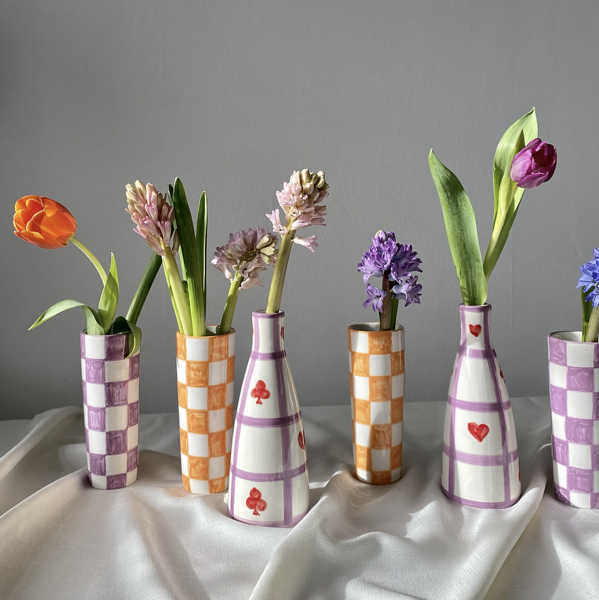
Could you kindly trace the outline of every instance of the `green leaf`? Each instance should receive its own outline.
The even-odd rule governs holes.
[[[91,335],[104,335],[104,330],[100,318],[94,309],[80,302],[73,300],[64,300],[57,303],[45,311],[28,330],[32,330],[51,318],[63,312],[72,308],[81,307],[85,313],[87,328],[87,333]]]
[[[174,185],[173,200],[176,221],[180,239],[180,250],[185,264],[189,297],[193,336],[205,336],[205,306],[203,301],[202,282],[199,255],[192,219],[184,187],[181,181],[177,178]]]
[[[129,345],[129,352],[125,358],[128,358],[136,353],[140,348],[142,336],[141,329],[135,324],[127,320],[126,318],[120,316],[115,319],[110,332],[114,334],[130,332]]]
[[[533,139],[537,137],[538,131],[536,112],[534,108],[532,110],[512,124],[504,134],[497,147],[494,159],[493,176],[494,200],[494,213],[492,234],[485,257],[484,269],[487,280],[493,270],[507,240],[525,190],[519,187],[511,180],[510,173],[512,163],[515,155],[521,150]]]
[[[198,211],[196,229],[196,242],[199,254],[200,273],[203,299],[203,305],[206,306],[206,269],[207,247],[207,229],[208,225],[207,202],[206,192],[204,191],[200,197]]]
[[[131,323],[136,324],[139,318],[140,314],[156,276],[162,264],[162,257],[153,252],[133,299],[128,310],[126,318]]]
[[[586,297],[593,291],[594,287],[585,292],[583,287],[581,290],[582,314],[582,336],[581,341],[587,341],[587,333],[592,311],[593,309],[591,301],[586,301]]]
[[[429,156],[429,167],[438,192],[443,212],[448,239],[454,263],[460,284],[464,305],[481,305],[485,303],[487,296],[487,282],[483,272],[482,259],[478,239],[475,215],[470,201],[457,177],[441,163],[431,149]]]
[[[119,299],[119,288],[118,273],[114,256],[111,252],[111,261],[110,268],[106,283],[103,289],[99,303],[98,311],[105,334],[111,328],[116,312]]]

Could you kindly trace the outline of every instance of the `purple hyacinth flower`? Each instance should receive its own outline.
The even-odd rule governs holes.
[[[599,248],[594,248],[594,260],[586,263],[579,268],[582,274],[578,281],[577,289],[582,287],[585,293],[590,290],[590,292],[585,299],[588,302],[592,302],[593,307],[595,308],[599,306],[599,290],[596,288],[599,283]]]
[[[399,300],[405,298],[405,306],[414,303],[420,303],[420,300],[422,285],[418,283],[418,277],[416,276],[408,275],[408,276],[398,281],[396,285],[392,289],[393,297]]]
[[[398,254],[400,245],[395,242],[395,233],[379,231],[375,236],[368,251],[364,253],[361,261],[358,266],[358,270],[364,273],[363,277],[364,283],[368,283],[370,276],[382,276],[390,269]]]
[[[417,253],[412,250],[412,246],[409,244],[406,245],[398,244],[398,249],[390,270],[389,277],[393,281],[399,282],[404,278],[414,272],[422,272],[419,265],[423,262],[417,257]]]
[[[368,284],[366,290],[367,300],[363,303],[363,307],[372,306],[373,310],[382,313],[383,309],[383,299],[386,295],[385,291],[374,287],[370,284]]]
[[[535,138],[514,156],[510,172],[510,177],[519,187],[528,189],[536,187],[551,179],[555,171],[557,160],[557,152],[555,147],[543,141],[539,138]]]

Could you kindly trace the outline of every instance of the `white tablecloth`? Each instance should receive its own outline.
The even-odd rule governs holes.
[[[53,409],[29,421],[0,421],[0,548],[0,596],[3,600],[254,599],[285,600],[333,599],[380,600],[404,598],[457,599],[484,598],[490,600],[599,598],[599,510],[574,509],[555,500],[552,489],[548,399],[514,399],[524,496],[513,508],[498,510],[482,510],[462,507],[446,499],[440,488],[443,402],[414,403],[405,405],[404,475],[396,485],[369,486],[352,477],[351,419],[349,406],[307,408],[303,410],[311,487],[311,512],[293,529],[258,528],[229,519],[223,495],[196,497],[185,492],[181,486],[178,452],[178,425],[176,415],[142,415],[140,422],[140,464],[138,481],[126,490],[94,491],[87,483],[82,411],[76,408]]]

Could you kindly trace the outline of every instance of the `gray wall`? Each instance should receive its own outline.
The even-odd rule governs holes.
[[[209,248],[222,244],[231,230],[269,224],[263,215],[276,207],[275,192],[295,169],[325,170],[331,186],[327,227],[309,230],[320,238],[316,254],[294,247],[283,300],[289,358],[303,405],[348,403],[346,327],[374,317],[363,309],[364,287],[355,266],[378,228],[395,229],[401,241],[413,243],[423,260],[423,302],[400,311],[400,320],[406,326],[407,401],[443,400],[459,338],[459,287],[448,249],[438,198],[428,170],[427,155],[430,148],[461,177],[476,210],[483,252],[492,229],[492,156],[502,131],[533,106],[537,107],[541,136],[557,146],[560,161],[553,182],[527,193],[508,244],[490,283],[489,301],[493,306],[493,337],[512,396],[546,395],[546,334],[553,330],[579,328],[578,268],[599,244],[597,212],[599,5],[595,0],[560,0],[314,1],[200,2],[193,0],[0,0],[0,160],[2,176],[0,418],[29,417],[48,408],[81,403],[78,334],[85,324],[80,311],[59,317],[30,333],[27,328],[47,306],[66,297],[97,304],[101,286],[95,271],[75,247],[48,252],[23,243],[12,234],[11,218],[14,201],[24,194],[44,194],[67,205],[79,221],[79,236],[107,264],[112,250],[120,268],[123,313],[149,256],[149,248],[134,232],[125,208],[124,185],[138,178],[163,188],[179,175],[192,199],[206,188],[210,204]],[[142,399],[144,412],[175,411],[174,319],[162,274],[143,312]],[[238,331],[238,387],[242,379],[250,345],[250,310],[265,308],[268,287],[242,294],[234,323]],[[219,320],[228,285],[220,273],[209,270],[209,321]]]

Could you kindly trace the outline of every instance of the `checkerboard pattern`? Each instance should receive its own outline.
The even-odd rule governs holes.
[[[139,384],[140,360],[139,351],[128,359],[129,334],[102,335],[88,335],[81,332],[80,341],[85,433],[89,479],[92,486],[98,489],[117,489],[130,485],[137,480],[138,454]]]
[[[552,446],[555,494],[562,501],[578,508],[599,508],[599,343],[580,343],[581,332],[555,332],[548,337],[550,394],[552,425]]]
[[[355,473],[359,480],[374,484],[387,484],[397,481],[401,477],[402,455],[404,383],[404,356],[405,334],[403,327],[393,331],[378,331],[378,322],[349,326],[348,331],[349,361]]]
[[[513,505],[519,499],[521,490],[518,449],[513,416],[506,384],[491,339],[490,323],[491,305],[468,306],[460,305],[461,327],[461,340],[450,382],[446,408],[442,462],[442,489],[449,498],[463,505],[479,508],[503,508]]]
[[[191,493],[206,494],[225,492],[228,486],[232,437],[235,370],[235,331],[231,330],[230,334],[201,337],[185,336],[177,331],[177,374],[182,474],[184,488]],[[209,331],[216,332],[216,326],[209,326]]]

